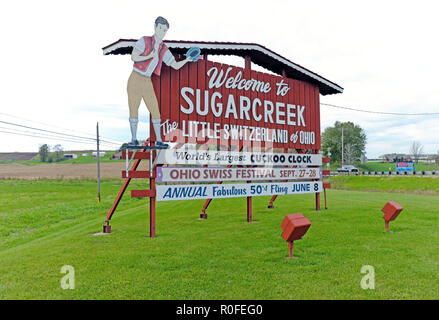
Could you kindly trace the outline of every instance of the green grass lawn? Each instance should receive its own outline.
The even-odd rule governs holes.
[[[371,191],[374,192],[392,192],[422,194],[435,195],[439,195],[439,177],[434,178],[432,177],[420,177],[410,176],[406,177],[396,176],[344,176],[335,176],[330,178],[332,188],[336,189],[345,190]]]
[[[157,206],[157,238],[148,238],[148,199],[132,199],[126,193],[111,223],[113,233],[97,236],[92,234],[101,231],[105,217],[121,184],[122,180],[105,180],[102,184],[102,201],[99,207],[96,202],[96,182],[91,180],[42,180],[34,181],[0,180],[0,299],[439,299],[439,285],[437,277],[439,269],[439,197],[430,195],[416,194],[411,189],[404,193],[368,192],[370,182],[348,181],[343,183],[356,187],[358,191],[328,190],[328,210],[317,212],[313,209],[314,195],[279,196],[275,203],[275,209],[266,209],[269,197],[253,197],[253,223],[245,223],[246,201],[242,198],[214,200],[209,208],[207,221],[198,219],[204,200],[159,202]],[[286,259],[288,248],[281,236],[280,226],[284,215],[301,211],[313,223],[304,239],[295,242],[294,254],[298,259]],[[391,233],[385,233],[381,209],[390,199],[399,203],[405,208],[398,219],[390,224]],[[76,287],[73,291],[60,288],[61,268],[64,264],[75,267]],[[364,264],[375,267],[375,290],[364,290],[359,286],[363,275],[359,272]],[[143,181],[135,181],[136,188],[142,188]],[[421,178],[421,184],[432,178]]]

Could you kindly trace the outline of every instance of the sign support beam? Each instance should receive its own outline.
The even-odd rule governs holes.
[[[156,196],[154,195],[153,197],[150,197],[149,209],[150,213],[150,237],[155,239],[156,235],[156,207]],[[154,156],[157,152],[150,150],[149,168],[151,173],[154,169],[153,166],[154,162],[153,160]],[[150,181],[150,188],[154,193],[155,195],[156,186],[156,181],[155,177],[151,174]],[[154,144],[155,146],[155,142],[151,142],[152,147]]]
[[[320,211],[320,194],[318,191],[316,194],[315,192],[316,202],[316,211]],[[318,152],[318,150],[315,150],[314,153],[317,154]]]

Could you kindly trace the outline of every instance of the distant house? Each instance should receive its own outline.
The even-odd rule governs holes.
[[[383,160],[383,162],[388,162],[407,161],[411,161],[411,156],[406,154],[390,153],[392,154],[387,154],[380,156]]]
[[[111,156],[111,159],[118,159],[118,160],[122,159],[122,151],[120,151],[116,153]]]
[[[77,159],[78,155],[77,157],[77,154],[65,154],[62,156],[66,159]]]
[[[102,151],[100,151],[99,154],[100,157],[102,157],[106,155],[106,152]],[[95,151],[96,152],[92,152],[92,156],[95,157],[97,156],[97,152]]]
[[[86,153],[82,153],[83,158],[84,157],[86,157],[90,154]]]
[[[391,154],[386,154],[379,157],[383,159],[383,162],[388,162],[409,161],[413,161],[412,155],[404,154],[393,153]],[[438,155],[436,154],[420,154],[416,160],[420,162],[429,163],[434,163]]]
[[[437,163],[439,156],[436,154],[429,154],[425,155],[421,155],[421,158],[420,156],[419,161],[424,162],[430,164]]]

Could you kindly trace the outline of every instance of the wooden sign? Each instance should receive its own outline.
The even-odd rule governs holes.
[[[322,191],[322,181],[316,181],[314,182],[290,182],[268,183],[252,183],[230,184],[217,184],[161,185],[156,185],[156,197],[157,201],[181,200],[185,200],[221,198],[246,197],[254,196],[275,195],[301,194],[306,193],[316,193]]]
[[[310,83],[214,62],[202,59],[197,62],[186,64],[179,71],[163,65],[160,77],[152,77],[159,103],[161,116],[161,132],[167,141],[232,145],[258,145],[270,147],[319,150],[320,144],[319,87]]]

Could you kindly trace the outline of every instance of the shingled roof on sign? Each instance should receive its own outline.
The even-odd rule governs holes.
[[[215,42],[193,41],[186,41],[164,40],[165,43],[173,54],[185,54],[189,48],[196,46],[201,49],[201,54],[212,55],[231,55],[244,57],[249,56],[252,62],[264,68],[281,75],[284,70],[287,77],[312,83],[318,86],[321,94],[324,95],[334,94],[343,92],[343,88],[336,84],[305,68],[258,44],[250,43]],[[131,54],[133,45],[138,40],[132,39],[119,39],[119,40],[103,48],[103,55],[116,54]]]

